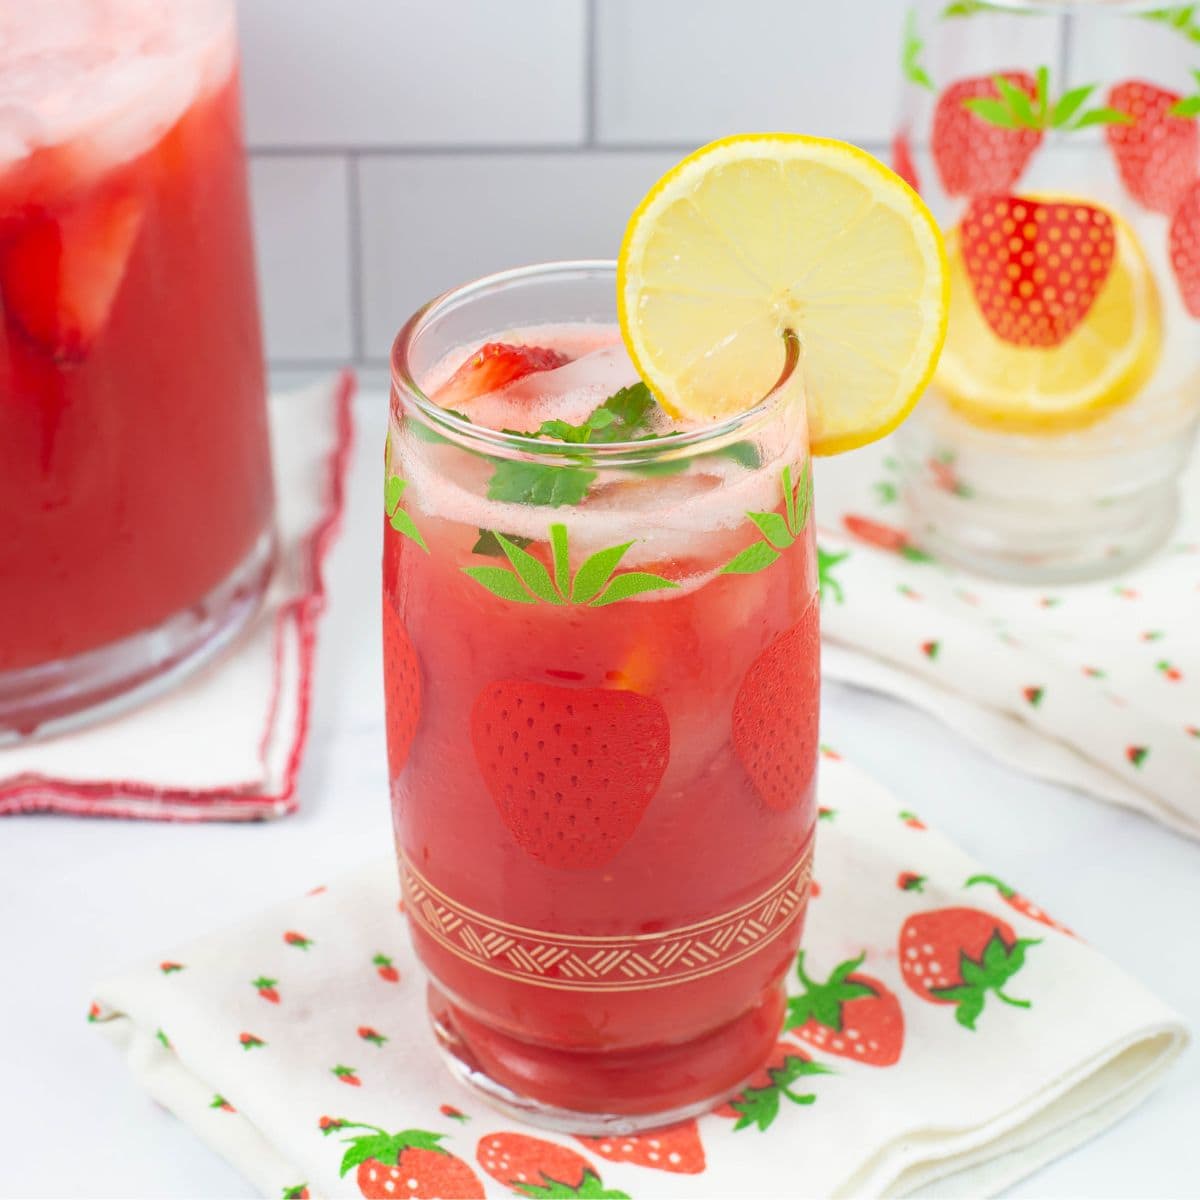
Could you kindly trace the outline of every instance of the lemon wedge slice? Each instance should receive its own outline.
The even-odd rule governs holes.
[[[669,414],[703,422],[748,410],[766,396],[779,378],[785,359],[785,330],[795,331],[801,345],[811,445],[815,455],[840,453],[882,437],[902,421],[926,387],[946,333],[949,276],[941,233],[923,202],[901,179],[868,153],[843,142],[794,134],[741,134],[709,144],[683,160],[654,185],[628,223],[617,264],[618,316],[622,335],[634,364]]]
[[[951,297],[948,336],[933,382],[953,409],[976,424],[1015,432],[1044,433],[1083,427],[1134,397],[1155,369],[1162,347],[1161,307],[1152,269],[1134,232],[1116,213],[1109,210],[1117,234],[1113,267],[1087,316],[1062,344],[1045,349],[1012,345],[999,339],[985,321],[972,292],[956,228],[947,237]],[[1035,199],[1064,200],[1060,195]]]

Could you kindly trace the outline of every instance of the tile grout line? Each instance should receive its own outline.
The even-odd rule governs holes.
[[[349,253],[349,270],[350,294],[348,298],[352,337],[351,341],[352,357],[355,362],[365,361],[365,317],[362,234],[361,192],[358,154],[352,151],[346,155],[346,181],[347,185]]]
[[[352,156],[357,160],[377,158],[413,158],[496,157],[510,155],[524,155],[552,157],[565,156],[652,153],[673,153],[682,156],[693,151],[704,135],[698,133],[695,139],[672,142],[613,142],[588,145],[578,144],[546,144],[528,143],[440,145],[423,146],[411,145],[356,145],[268,146],[250,147],[248,153],[252,159],[339,157]],[[886,138],[857,139],[856,144],[872,153],[887,150],[889,143]]]
[[[596,119],[597,105],[597,97],[596,93],[598,56],[596,33],[597,0],[585,0],[584,17],[584,61],[583,66],[585,111],[584,146],[589,149],[595,148],[597,137]]]

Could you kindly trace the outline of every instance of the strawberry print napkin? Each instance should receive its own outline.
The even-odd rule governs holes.
[[[1188,1036],[1174,1013],[1070,931],[953,846],[862,773],[826,749],[820,786],[822,810],[808,931],[791,977],[788,1023],[769,1062],[738,1097],[702,1118],[638,1136],[574,1137],[543,1132],[492,1111],[452,1079],[440,1063],[425,1016],[425,985],[399,912],[395,863],[384,860],[101,985],[88,1018],[121,1050],[145,1087],[269,1197],[696,1197],[904,1194],[950,1176],[957,1194],[992,1194],[1098,1133],[1139,1102],[1184,1048]]]
[[[934,713],[959,732],[1017,768],[1145,813],[1190,836],[1200,837],[1200,515],[1200,459],[1182,481],[1183,514],[1172,541],[1148,561],[1120,576],[1090,583],[1037,587],[997,582],[936,561],[921,552],[906,535],[899,464],[886,441],[838,461],[822,462],[817,483],[825,675],[896,695]],[[957,487],[951,464],[942,464],[946,488]]]
[[[325,603],[323,564],[339,525],[352,430],[351,407],[355,378],[348,372],[304,391],[271,398],[270,419],[277,495],[278,559],[272,584],[259,614],[229,652],[170,692],[117,718],[70,734],[0,751],[0,815],[35,811],[177,820],[244,820],[278,816],[295,810],[294,785],[305,745],[317,624]]]

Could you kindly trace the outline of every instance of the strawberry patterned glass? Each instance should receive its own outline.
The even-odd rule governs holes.
[[[1178,478],[1192,451],[1200,404],[1200,9],[1129,3],[941,0],[912,9],[903,37],[904,98],[894,145],[894,165],[925,197],[944,226],[952,273],[948,338],[932,388],[897,438],[913,535],[928,550],[989,573],[1028,581],[1083,579],[1122,569],[1162,545],[1177,520]]]
[[[783,978],[796,952],[807,901],[814,830],[819,660],[817,585],[806,430],[794,357],[774,392],[752,412],[694,429],[669,421],[631,366],[616,328],[613,264],[565,263],[515,270],[453,291],[416,314],[395,341],[385,497],[383,626],[391,796],[405,905],[415,946],[430,976],[430,1017],[451,1069],[497,1104],[541,1123],[575,1132],[640,1129],[708,1109],[730,1097],[770,1056],[784,1016]]]
[[[254,611],[271,567],[273,498],[239,104],[232,5],[224,0],[185,0],[166,5],[127,0],[40,0],[0,10],[0,542],[0,743],[100,715],[174,678],[228,642]]]

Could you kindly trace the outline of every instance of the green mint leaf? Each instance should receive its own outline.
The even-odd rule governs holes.
[[[766,569],[779,559],[780,553],[765,542],[756,542],[735,555],[721,570],[721,574],[750,574]]]
[[[404,491],[407,485],[406,481],[397,475],[391,475],[385,481],[385,511],[389,518],[399,505]]]
[[[613,415],[614,423],[622,428],[623,436],[611,440],[628,440],[626,434],[631,433],[644,424],[647,417],[656,404],[653,394],[642,380],[632,385],[621,389],[608,398],[601,407]]]
[[[503,536],[498,534],[497,539],[506,556],[523,583],[534,595],[551,604],[563,604],[563,599],[559,595],[545,566],[535,557]]]
[[[632,541],[599,551],[587,558],[576,573],[570,596],[572,603],[585,603],[592,600],[606,584],[622,558],[633,543]]]
[[[1170,114],[1180,117],[1187,118],[1193,117],[1200,113],[1200,95],[1195,95],[1179,101],[1169,110]]]
[[[777,512],[747,512],[747,516],[759,529],[768,542],[777,549],[781,550],[789,547],[793,544],[794,539],[788,528],[788,524],[783,515]]]
[[[1065,127],[1096,89],[1096,85],[1084,85],[1065,92],[1058,100],[1054,106],[1050,124],[1055,128]]]
[[[582,468],[503,460],[497,462],[495,471],[488,485],[487,495],[489,499],[533,505],[555,507],[578,504],[582,501],[596,476],[594,471]]]
[[[472,553],[493,557],[503,557],[504,553],[494,531],[480,528],[478,538],[472,549]],[[523,548],[529,545],[534,539],[508,534],[503,535],[511,542]]]
[[[590,602],[592,607],[605,606],[643,593],[660,590],[675,589],[679,587],[678,583],[652,573],[631,571],[616,576],[601,596]]]
[[[499,598],[514,602],[526,604],[536,603],[535,597],[526,592],[517,576],[504,568],[488,566],[462,568],[463,572]]]
[[[987,0],[954,0],[941,11],[941,18],[967,17],[974,15],[991,7]]]
[[[757,447],[754,443],[747,441],[741,441],[722,448],[718,453],[747,469],[757,469],[761,464],[761,456]]]
[[[987,123],[1003,128],[1014,129],[1018,127],[1018,123],[1015,117],[1002,101],[987,97],[975,97],[962,100],[962,106]]]
[[[689,457],[670,460],[641,464],[627,468],[633,472],[640,475],[652,477],[673,475],[685,471],[692,461]]]
[[[567,443],[585,443],[590,440],[592,429],[586,422],[580,425],[572,425],[563,420],[556,419],[543,422],[537,431],[531,436],[552,438]],[[512,434],[517,431],[504,431]]]
[[[392,529],[411,540],[427,553],[429,553],[429,549],[411,517],[407,511],[398,507],[389,518],[389,523]]]
[[[1038,124],[1030,98],[1026,92],[1001,75],[993,75],[992,80],[999,91],[1017,125],[1032,129],[1038,129]]]
[[[1097,125],[1122,124],[1133,124],[1135,119],[1128,114],[1111,108],[1101,107],[1085,113],[1069,127],[1073,130],[1077,130]]]
[[[617,419],[615,412],[609,408],[602,406],[590,414],[585,424],[594,431],[601,431],[614,423]]]
[[[570,586],[568,535],[566,526],[560,523],[553,523],[550,528],[550,536],[556,588],[561,595],[567,597]]]
[[[405,427],[418,439],[430,444],[442,444],[448,441],[446,437],[426,425],[420,420],[409,417],[405,423]],[[460,411],[446,408],[443,411],[469,424],[471,423],[470,418]]]

